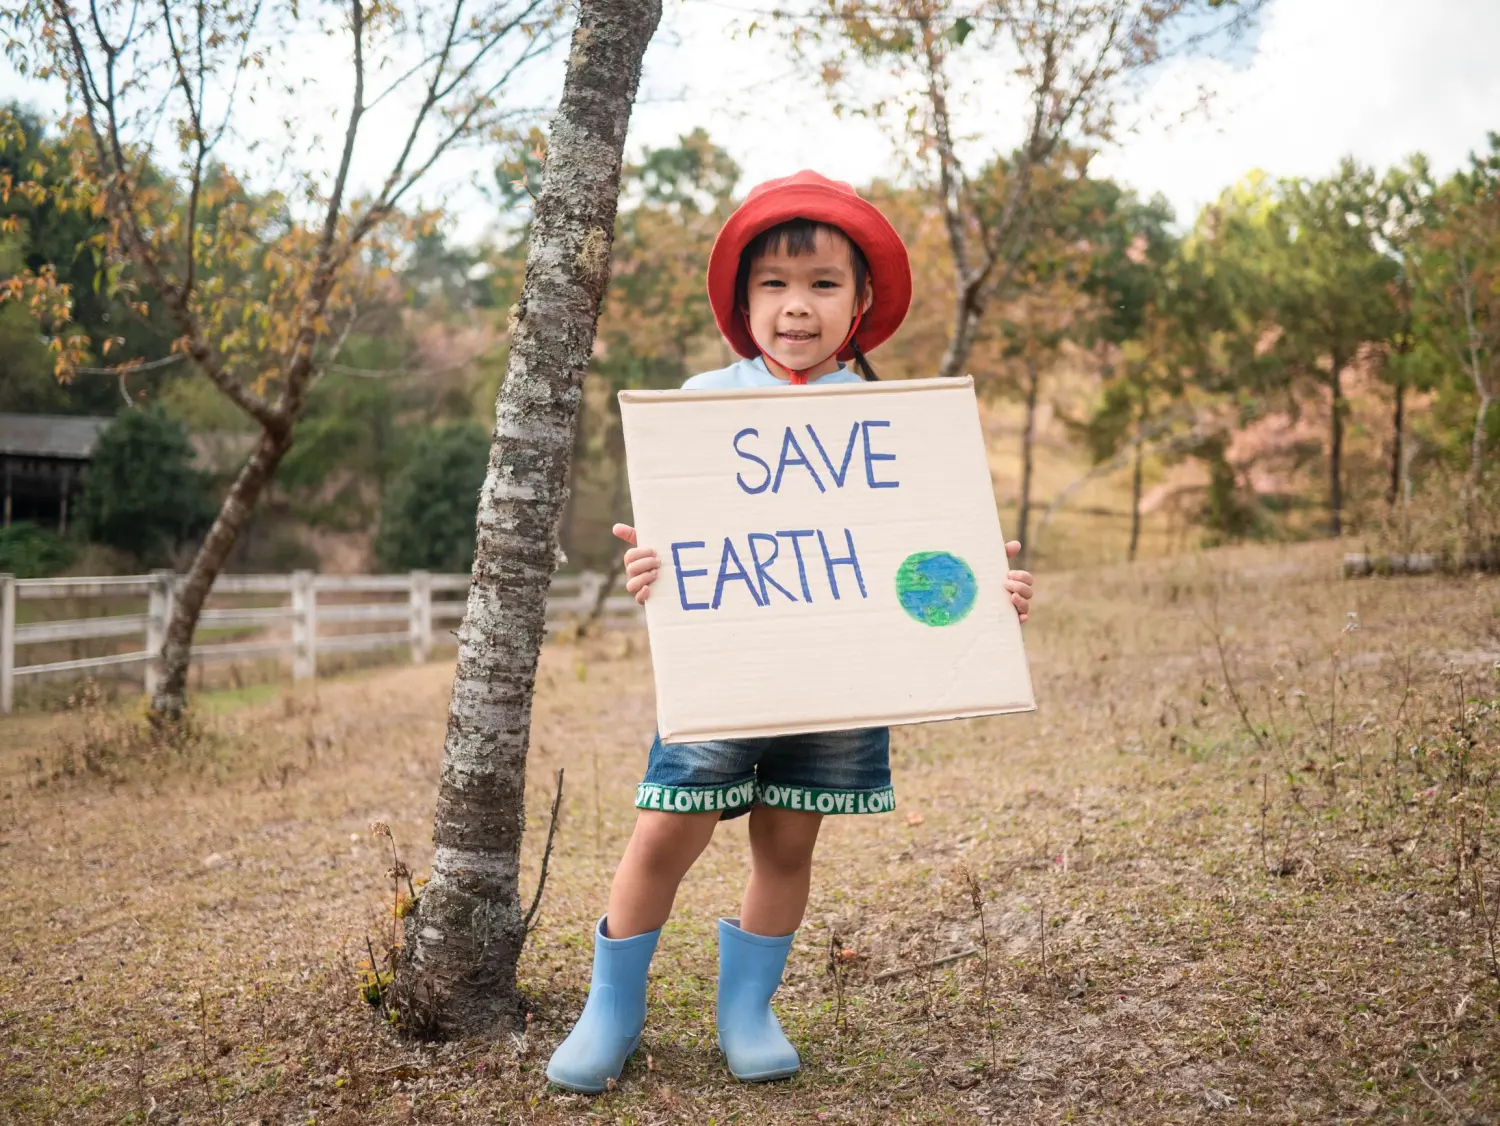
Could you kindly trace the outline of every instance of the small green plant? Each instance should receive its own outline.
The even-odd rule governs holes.
[[[51,576],[61,571],[71,563],[76,553],[75,545],[57,534],[31,523],[22,521],[0,529],[0,573],[9,573],[18,578],[35,578]]]
[[[379,1007],[387,1020],[394,1022],[392,1013],[387,1004],[387,994],[394,980],[394,970],[381,970],[370,940],[366,935],[366,942],[369,961],[359,963],[358,968],[361,972],[360,993],[365,1002],[373,1007]]]

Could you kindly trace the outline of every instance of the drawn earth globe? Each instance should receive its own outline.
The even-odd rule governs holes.
[[[899,601],[905,611],[915,620],[923,624],[936,627],[952,625],[962,620],[972,610],[977,594],[977,581],[973,571],[961,558],[944,551],[929,551],[912,554],[903,561],[896,574],[896,584]]]

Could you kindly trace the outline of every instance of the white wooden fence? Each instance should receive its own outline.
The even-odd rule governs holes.
[[[280,575],[221,575],[213,586],[209,598],[222,595],[277,596],[287,599],[282,605],[204,608],[198,629],[251,628],[264,635],[256,639],[193,645],[192,660],[289,659],[294,680],[315,677],[318,654],[408,647],[413,662],[429,658],[437,628],[462,620],[470,576],[419,572],[392,575],[328,576],[301,571]],[[108,668],[143,666],[146,692],[153,692],[159,672],[156,661],[182,577],[166,570],[145,575],[86,578],[22,579],[0,573],[0,715],[11,712],[16,680],[75,675]],[[17,624],[17,603],[51,600],[137,600],[146,598],[146,611]],[[546,607],[548,630],[593,611],[604,577],[587,572],[554,579]],[[17,665],[17,651],[38,645],[140,637],[142,648],[108,654]],[[630,596],[622,594],[607,598],[603,612],[608,619],[634,619],[640,610]],[[340,596],[352,593],[405,594],[406,599],[364,602],[319,600],[319,595]],[[372,626],[361,632],[319,632],[329,624]]]

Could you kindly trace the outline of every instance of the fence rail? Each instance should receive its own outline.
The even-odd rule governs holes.
[[[426,661],[441,628],[462,619],[467,603],[461,598],[434,598],[434,594],[466,594],[470,576],[416,572],[402,575],[328,576],[302,571],[285,574],[220,576],[209,596],[281,596],[284,605],[209,607],[201,613],[198,630],[251,630],[278,635],[193,644],[192,661],[199,662],[273,657],[290,660],[294,680],[317,676],[317,654],[369,651],[407,647],[413,661]],[[17,680],[79,674],[94,670],[143,668],[145,690],[154,691],[159,675],[157,661],[175,600],[185,579],[171,572],[159,571],[147,575],[19,580],[0,573],[0,715],[11,712]],[[592,572],[555,578],[545,607],[548,630],[590,613],[598,602],[604,577]],[[102,613],[98,615],[17,624],[17,604],[51,600],[90,601],[147,599],[146,613]],[[41,645],[125,639],[140,637],[141,649],[17,665],[17,651]],[[602,609],[607,620],[638,620],[639,608],[627,594],[608,596]],[[406,599],[370,602],[334,601],[350,594],[404,595]],[[325,632],[327,626],[376,626],[364,632]]]

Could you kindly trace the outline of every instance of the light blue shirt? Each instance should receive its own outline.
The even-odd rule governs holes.
[[[738,389],[764,387],[789,386],[789,381],[778,378],[769,371],[763,358],[759,356],[753,359],[743,359],[728,367],[691,376],[683,385],[683,389],[697,390]],[[808,385],[856,383],[864,382],[860,376],[842,363],[838,369],[808,381]]]

